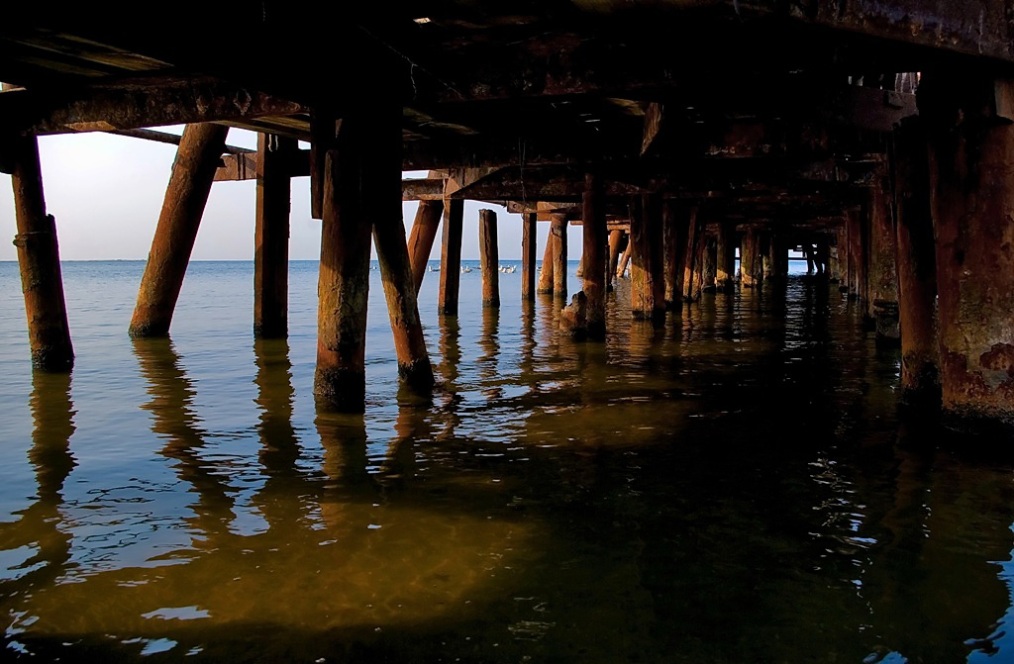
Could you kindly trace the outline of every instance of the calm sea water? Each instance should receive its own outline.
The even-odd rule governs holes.
[[[500,276],[503,306],[498,314],[480,309],[479,271],[463,275],[459,320],[436,317],[436,273],[428,274],[420,298],[427,339],[440,385],[431,405],[400,392],[378,272],[372,273],[366,416],[317,414],[311,393],[315,347],[316,263],[292,263],[288,342],[253,342],[251,263],[194,263],[185,284],[169,341],[131,341],[126,333],[143,262],[65,263],[64,278],[77,363],[71,376],[32,375],[16,264],[0,263],[0,595],[5,629],[0,659],[33,661],[396,662],[1014,662],[1012,622],[1014,489],[1010,462],[962,454],[960,441],[897,416],[898,354],[876,349],[857,308],[831,287],[796,276],[780,288],[707,296],[656,331],[630,319],[627,281],[611,296],[610,334],[605,345],[577,344],[557,334],[552,301],[521,306],[519,273]]]

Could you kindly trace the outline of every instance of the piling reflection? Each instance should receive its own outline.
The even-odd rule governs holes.
[[[165,441],[161,454],[175,461],[174,468],[178,476],[196,495],[196,501],[190,505],[194,516],[188,520],[195,533],[210,545],[215,536],[227,532],[229,524],[235,519],[233,493],[228,483],[202,455],[206,447],[208,434],[194,408],[195,388],[183,368],[181,358],[168,338],[134,338],[132,344],[141,374],[147,382],[146,390],[152,399],[140,407],[150,413],[152,432]]]
[[[74,422],[75,411],[71,395],[71,375],[36,371],[32,374],[32,391],[28,402],[33,422],[32,445],[28,452],[29,461],[34,471],[37,488],[34,503],[16,514],[18,520],[0,525],[0,549],[8,560],[15,555],[20,563],[7,568],[0,579],[0,593],[11,599],[41,591],[64,575],[71,557],[71,536],[65,529],[62,511],[64,499],[63,494],[65,482],[77,464],[69,443],[76,429]],[[21,624],[27,625],[34,619],[30,613],[13,617],[6,636],[15,636],[22,631]]]

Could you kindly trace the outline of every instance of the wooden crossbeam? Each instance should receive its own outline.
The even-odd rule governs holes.
[[[0,93],[0,116],[8,128],[25,135],[41,135],[95,131],[112,131],[169,125],[224,121],[262,116],[282,116],[307,112],[301,104],[214,79],[176,79],[154,78],[105,86],[99,85],[54,93],[37,93],[31,90],[16,90]]]

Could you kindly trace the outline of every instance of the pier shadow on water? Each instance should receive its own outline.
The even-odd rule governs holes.
[[[510,305],[472,319],[439,318],[433,350],[438,386],[432,404],[418,402],[391,382],[390,403],[360,416],[315,412],[302,367],[285,341],[258,341],[231,361],[250,376],[253,416],[246,427],[225,426],[237,401],[191,377],[201,360],[170,341],[137,341],[132,344],[140,384],[135,413],[120,430],[153,459],[112,475],[143,487],[109,517],[121,521],[119,550],[106,554],[94,513],[111,508],[96,497],[119,490],[105,474],[117,459],[84,459],[106,448],[90,440],[73,403],[79,377],[35,375],[26,409],[34,431],[25,448],[38,488],[28,507],[10,512],[1,523],[6,658],[29,661],[400,662],[895,662],[1014,661],[1011,554],[1014,501],[1009,460],[966,457],[957,446],[939,447],[933,423],[898,418],[896,353],[877,351],[856,307],[822,281],[794,278],[781,285],[710,295],[671,314],[660,329],[630,319],[628,282],[621,281],[612,295],[607,343],[577,343],[558,333],[553,300]]]

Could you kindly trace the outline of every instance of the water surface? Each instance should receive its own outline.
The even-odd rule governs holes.
[[[1011,632],[1014,500],[1010,462],[971,456],[938,429],[897,415],[898,354],[876,348],[857,307],[827,285],[796,276],[780,287],[707,296],[657,329],[631,320],[627,280],[611,296],[608,342],[578,345],[557,333],[552,300],[521,305],[519,273],[501,275],[502,309],[481,310],[478,271],[463,275],[459,319],[436,317],[436,273],[428,274],[420,298],[426,336],[440,385],[431,405],[400,390],[378,272],[373,272],[367,355],[367,412],[359,417],[316,412],[313,401],[316,263],[294,262],[290,283],[290,339],[256,343],[252,337],[252,263],[193,263],[168,340],[131,341],[126,333],[143,262],[69,262],[63,274],[77,361],[71,376],[32,374],[16,264],[0,265],[0,600],[5,621],[3,658],[29,661],[416,662],[1014,662]]]

